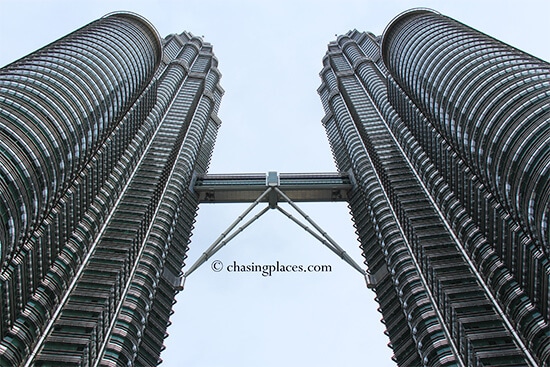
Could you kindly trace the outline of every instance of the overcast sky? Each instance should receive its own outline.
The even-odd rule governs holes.
[[[411,7],[429,7],[545,60],[550,60],[548,15],[550,11],[550,1],[502,1],[390,1],[317,0],[313,1],[116,1],[50,1],[0,0],[0,67],[112,11],[129,10],[143,15],[153,23],[162,36],[187,30],[213,44],[222,76],[221,84],[226,91],[219,114],[222,122],[210,169],[210,173],[265,172],[271,170],[282,172],[331,172],[335,168],[321,121],[323,110],[316,90],[320,84],[319,73],[328,42],[353,28],[380,34],[394,16]],[[372,292],[358,273],[300,228],[276,211],[270,211],[213,257],[225,264],[261,264],[332,265],[331,273],[280,274],[264,277],[257,273],[213,272],[210,260],[188,278],[185,290],[178,295],[161,366],[237,366],[241,367],[264,366],[394,366]],[[247,206],[222,204],[201,206],[186,264],[190,265]],[[358,262],[363,263],[346,204],[310,204],[301,206]]]

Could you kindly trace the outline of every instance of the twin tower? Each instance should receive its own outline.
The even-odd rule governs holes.
[[[412,9],[395,17],[381,36],[351,31],[330,43],[322,65],[319,93],[326,114],[323,121],[339,173],[330,174],[270,174],[266,177],[206,175],[220,122],[217,113],[223,92],[212,46],[187,32],[161,39],[152,25],[136,14],[112,13],[25,57],[0,69],[0,366],[157,366],[175,295],[182,288],[183,264],[199,202],[233,201],[267,202],[274,209],[279,201],[344,200],[349,202],[366,267],[358,266],[375,294],[398,366],[550,366],[550,65],[430,9]]]

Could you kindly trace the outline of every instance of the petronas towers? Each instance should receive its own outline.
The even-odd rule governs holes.
[[[330,200],[348,200],[365,262],[368,285],[374,292],[398,366],[550,366],[550,179],[550,65],[433,10],[415,8],[394,18],[381,36],[353,30],[331,42],[323,61],[319,93],[325,113],[323,121],[339,174],[322,178],[345,179],[346,185],[325,195]],[[186,32],[161,39],[152,24],[134,13],[119,12],[108,15],[0,69],[0,366],[151,366],[158,365],[175,295],[182,289],[183,265],[198,206],[208,194],[195,189],[198,177],[205,177],[220,123],[217,114],[223,92],[212,45]],[[279,180],[271,175],[264,185],[278,193]],[[268,200],[276,207],[277,194]]]

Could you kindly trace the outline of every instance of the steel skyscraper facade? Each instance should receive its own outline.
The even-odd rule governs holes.
[[[323,121],[339,171],[350,171],[356,183],[350,194],[350,206],[368,268],[370,286],[375,290],[396,362],[401,366],[546,366],[550,364],[549,294],[550,136],[550,65],[436,12],[425,9],[414,9],[398,16],[388,25],[382,36],[351,31],[330,44],[321,73],[322,84],[319,90],[326,114]]]
[[[1,261],[0,366],[82,366],[157,365],[175,293],[181,288],[181,270],[198,203],[197,197],[189,191],[194,174],[206,173],[219,124],[217,112],[223,91],[218,83],[220,76],[211,45],[187,33],[160,38],[153,26],[136,14],[122,12],[108,15],[9,65],[0,70],[0,257]]]
[[[326,114],[323,122],[340,174],[269,174],[266,181],[262,175],[205,175],[220,123],[217,113],[223,91],[211,45],[186,32],[161,39],[152,25],[135,13],[112,13],[0,70],[0,366],[152,366],[158,364],[175,294],[181,289],[183,263],[199,202],[260,201],[259,192],[274,210],[279,201],[348,201],[368,268],[368,285],[375,290],[396,362],[401,366],[550,366],[549,294],[550,208],[550,65],[436,12],[415,8],[396,17],[381,36],[352,31],[331,43],[324,61],[319,92]]]

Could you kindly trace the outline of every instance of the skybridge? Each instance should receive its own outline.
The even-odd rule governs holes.
[[[200,203],[240,203],[253,202],[269,187],[278,187],[291,200],[295,202],[334,202],[347,201],[349,191],[352,187],[351,177],[346,173],[279,173],[271,171],[267,173],[237,174],[207,174],[197,176],[194,185],[194,190],[199,196]],[[272,207],[284,198],[278,193],[274,190],[260,200],[269,203]]]
[[[346,173],[280,173],[271,171],[266,173],[256,174],[211,174],[197,175],[192,188],[199,198],[199,203],[252,203],[245,211],[229,226],[183,275],[183,281],[201,265],[205,262],[230,241],[269,210],[275,209],[297,224],[364,276],[368,287],[371,282],[365,270],[358,264],[311,218],[298,206],[295,202],[342,202],[348,200],[348,193],[353,187],[352,178]],[[265,207],[237,228],[259,203],[268,203]],[[278,204],[284,201],[305,220],[305,223]]]

